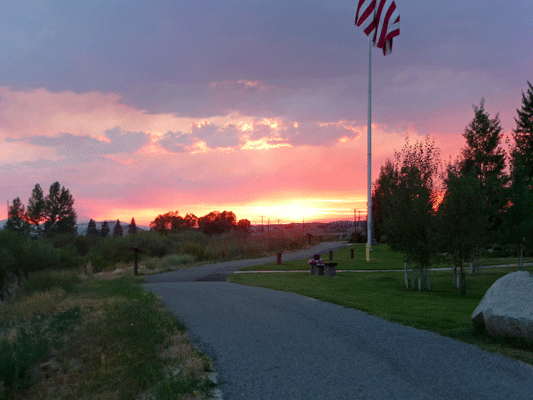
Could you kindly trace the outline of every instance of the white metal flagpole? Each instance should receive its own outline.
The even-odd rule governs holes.
[[[367,167],[368,171],[367,192],[367,235],[366,258],[367,261],[370,261],[370,252],[372,249],[372,200],[371,183],[372,185],[371,176],[371,40],[369,37],[369,50],[368,54],[369,62],[369,69],[368,92],[368,114],[367,137]]]

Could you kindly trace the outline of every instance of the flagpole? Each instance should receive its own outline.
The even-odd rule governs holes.
[[[370,261],[370,252],[372,249],[372,212],[371,171],[371,40],[369,37],[369,46],[368,57],[369,61],[368,84],[368,108],[367,143],[367,171],[368,175],[367,186],[367,235],[366,258],[367,261]]]

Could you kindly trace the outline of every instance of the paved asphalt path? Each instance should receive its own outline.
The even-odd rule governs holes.
[[[240,285],[222,281],[224,275],[235,269],[248,265],[258,265],[260,261],[251,260],[216,264],[149,277],[143,287],[160,295],[168,309],[186,322],[191,339],[214,360],[224,400],[253,399],[278,400],[297,399],[533,399],[533,368],[525,364],[483,351],[474,346],[428,332],[385,321],[358,311],[296,295],[262,288]],[[312,250],[293,257],[308,258],[316,249]],[[316,284],[322,279],[343,279],[317,277]],[[285,260],[293,256],[284,255]]]

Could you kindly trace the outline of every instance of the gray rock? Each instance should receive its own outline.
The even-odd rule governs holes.
[[[476,331],[480,332],[487,331],[490,336],[503,336],[523,338],[533,341],[533,275],[526,271],[518,271],[506,275],[496,281],[489,289],[473,313],[471,319]]]

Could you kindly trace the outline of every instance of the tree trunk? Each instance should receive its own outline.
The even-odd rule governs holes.
[[[464,273],[462,265],[461,264],[460,271],[460,281],[459,292],[461,296],[467,295],[466,294],[466,284],[465,273]]]
[[[404,281],[406,288],[409,288],[409,285],[407,271],[407,257],[405,257],[404,264]]]
[[[425,267],[420,269],[420,271],[418,279],[418,287],[419,291],[431,291],[431,284],[429,272]]]

